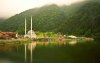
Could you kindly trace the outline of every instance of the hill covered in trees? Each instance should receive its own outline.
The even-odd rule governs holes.
[[[74,34],[72,35],[85,36],[91,36],[97,33],[100,33],[100,10],[99,5],[100,7],[100,2],[97,0],[96,1],[92,0],[89,0],[84,2],[78,3],[76,3],[69,6],[58,6],[54,4],[52,5],[48,5],[38,8],[30,9],[23,12],[19,14],[17,14],[6,20],[2,22],[0,22],[0,30],[5,31],[12,31],[17,32],[23,34],[24,32],[24,20],[26,17],[27,21],[27,32],[30,28],[30,18],[32,15],[33,19],[33,27],[34,31],[47,32],[54,32],[58,33],[59,32],[63,34],[69,35]]]

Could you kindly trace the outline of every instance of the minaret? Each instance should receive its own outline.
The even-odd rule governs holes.
[[[26,17],[25,19],[25,36],[26,34]]]
[[[31,34],[30,38],[32,39],[32,15],[31,18]]]

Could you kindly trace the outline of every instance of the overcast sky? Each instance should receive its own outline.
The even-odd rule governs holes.
[[[13,15],[21,12],[31,8],[40,7],[44,5],[50,4],[54,4],[63,5],[64,4],[65,5],[69,5],[73,3],[78,2],[85,1],[83,0],[0,0],[0,18],[4,17],[8,17],[13,16]]]

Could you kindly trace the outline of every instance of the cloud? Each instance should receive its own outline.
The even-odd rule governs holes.
[[[82,1],[84,0],[0,0],[0,17],[9,17],[15,14],[19,13],[23,11],[31,8],[38,7],[49,4],[56,4],[61,5],[66,4],[64,5],[69,5],[73,3]]]

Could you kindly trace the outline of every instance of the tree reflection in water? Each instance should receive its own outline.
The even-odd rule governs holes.
[[[8,62],[10,63],[13,62],[13,63],[48,63],[48,61],[51,61],[49,63],[60,63],[63,62],[63,63],[67,63],[68,61],[72,61],[70,63],[74,63],[77,60],[78,61],[80,59],[81,61],[80,62],[81,63],[81,61],[86,61],[84,63],[86,63],[87,61],[93,62],[89,60],[89,59],[91,59],[91,56],[97,55],[95,54],[96,52],[100,52],[98,50],[96,52],[95,51],[92,51],[92,48],[94,48],[94,50],[98,49],[99,46],[98,44],[92,43],[92,41],[88,42],[87,41],[78,41],[73,39],[73,40],[67,40],[67,41],[58,41],[57,43],[56,41],[47,41],[47,42],[31,42],[31,43],[18,43],[16,44],[16,43],[15,44],[8,44],[8,43],[0,44],[0,63],[4,63],[3,61],[6,61],[5,63],[8,63]],[[87,56],[87,53],[90,53],[90,55],[89,56]],[[67,59],[71,59],[67,61],[66,59],[67,58]],[[93,52],[95,52],[95,53],[91,53],[91,51]],[[74,57],[77,56],[77,58]],[[81,56],[81,57],[78,57],[78,56]],[[73,56],[74,54],[75,56]],[[87,58],[86,60],[85,58]],[[96,60],[96,59],[93,59]],[[79,55],[79,54],[81,54]],[[10,62],[10,61],[12,61]],[[83,42],[84,42],[84,43]],[[96,46],[97,45],[97,46]],[[98,47],[97,46],[98,46]],[[95,48],[94,48],[95,47]],[[97,48],[96,48],[97,47]],[[91,51],[90,51],[91,50]],[[95,58],[95,57],[94,57]],[[83,58],[84,58],[84,59]],[[89,58],[89,59],[88,58]],[[3,60],[2,60],[3,59]],[[88,60],[87,59],[88,59]],[[6,60],[7,60],[7,61]],[[75,60],[75,61],[74,61]],[[14,61],[14,62],[13,61]],[[77,63],[77,62],[76,63]]]

